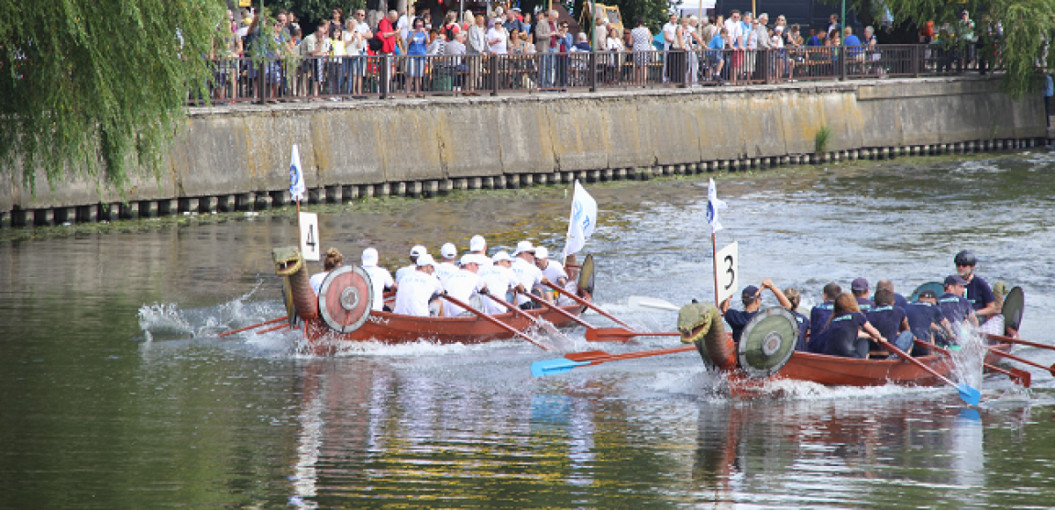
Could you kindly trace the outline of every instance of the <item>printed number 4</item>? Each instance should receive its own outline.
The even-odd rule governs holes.
[[[313,250],[317,244],[315,238],[314,230],[313,226],[309,225],[308,227],[307,236],[305,241],[305,245],[311,247]]]

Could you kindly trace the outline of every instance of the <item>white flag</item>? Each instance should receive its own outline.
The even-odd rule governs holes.
[[[289,173],[290,177],[290,185],[289,189],[293,200],[304,200],[306,197],[306,189],[303,178],[303,173],[298,150],[298,146],[294,143],[292,150]]]
[[[727,207],[725,202],[717,198],[716,187],[713,178],[709,179],[708,192],[708,200],[706,213],[707,215],[707,221],[711,226],[712,234],[722,229],[722,227],[718,219],[718,211]]]
[[[597,203],[576,180],[574,186],[572,209],[564,253],[564,257],[577,252],[584,247],[586,241],[595,230],[597,218]]]

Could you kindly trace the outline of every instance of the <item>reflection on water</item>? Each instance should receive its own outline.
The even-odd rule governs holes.
[[[1055,380],[1045,371],[1032,369],[1034,390],[1021,390],[999,375],[971,382],[985,391],[981,410],[966,413],[950,388],[826,388],[806,383],[779,383],[755,401],[727,400],[720,376],[706,372],[695,352],[609,363],[537,380],[528,375],[530,362],[552,357],[517,339],[479,346],[365,345],[328,360],[297,355],[295,332],[216,338],[217,333],[283,315],[269,249],[295,240],[295,220],[289,210],[254,216],[0,244],[0,436],[7,462],[0,464],[0,507],[354,507],[392,505],[463,507],[620,507],[729,504],[752,506],[932,506],[941,501],[967,507],[1047,506],[1055,479]],[[1055,262],[1045,255],[1055,243],[1048,212],[1055,188],[1055,157],[1041,153],[971,160],[929,159],[717,175],[719,195],[729,203],[717,242],[739,241],[743,284],[770,277],[815,301],[827,281],[891,278],[901,293],[951,272],[951,255],[966,247],[980,256],[979,274],[1025,288],[1024,338],[1050,342],[1055,325]],[[710,250],[703,206],[706,178],[591,184],[602,218],[588,249],[597,256],[598,302],[636,327],[669,331],[675,313],[629,308],[626,297],[637,294],[680,302],[711,298]],[[399,266],[411,244],[466,243],[470,234],[484,233],[494,248],[525,238],[560,249],[570,200],[563,188],[538,188],[516,191],[458,193],[432,201],[386,199],[320,208],[324,244],[337,246],[352,260],[368,244],[379,247],[384,264]],[[670,346],[671,340],[658,337],[599,347],[612,353]],[[1055,364],[1055,352],[1022,348],[1020,353],[1046,365]],[[580,328],[568,332],[580,350],[592,349]],[[585,315],[600,327],[612,325],[596,314]]]

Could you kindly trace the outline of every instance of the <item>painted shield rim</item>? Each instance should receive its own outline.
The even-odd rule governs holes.
[[[320,288],[319,295],[319,311],[325,323],[331,328],[342,333],[349,333],[358,329],[368,320],[372,308],[373,298],[373,286],[367,273],[358,265],[354,264],[340,265],[328,273]],[[366,283],[366,297],[359,296],[360,301],[366,304],[361,315],[349,324],[341,324],[330,314],[327,296],[330,286],[342,275],[350,272],[359,275]]]
[[[1009,291],[1005,298],[1001,312],[1004,317],[1005,323],[1005,327],[1016,330],[1020,327],[1024,306],[1024,294],[1022,288],[1017,286]]]
[[[768,377],[778,372],[787,364],[794,352],[798,335],[798,323],[790,312],[780,307],[771,307],[757,313],[745,327],[741,334],[740,341],[737,345],[737,358],[741,371],[750,378],[757,378]],[[750,364],[751,358],[755,354],[748,351],[748,340],[757,328],[763,328],[762,324],[770,322],[773,317],[783,318],[790,327],[791,331],[787,338],[782,338],[776,328],[771,328],[766,335],[767,340],[771,335],[777,335],[772,339],[780,342],[771,353],[762,353],[769,359],[777,359],[777,363],[768,367],[755,367]]]
[[[593,254],[588,254],[584,259],[580,269],[579,277],[577,282],[579,287],[588,293],[593,294],[595,284]]]

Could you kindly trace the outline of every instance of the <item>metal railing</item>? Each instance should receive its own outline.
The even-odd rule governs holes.
[[[847,79],[856,79],[954,74],[976,69],[977,63],[965,52],[928,45],[881,45],[874,47],[812,47],[759,50],[713,50],[704,48],[687,51],[599,52],[448,56],[363,56],[251,59],[246,57],[214,61],[214,78],[210,84],[212,103],[342,100],[435,95],[469,95],[553,91],[767,84],[801,80],[838,80],[843,70]],[[205,98],[190,98],[190,105],[206,104]]]

